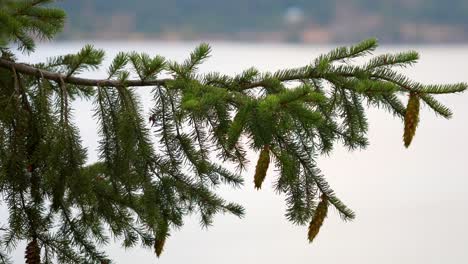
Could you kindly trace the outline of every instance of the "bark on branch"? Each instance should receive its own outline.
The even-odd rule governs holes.
[[[126,86],[130,87],[143,86],[163,86],[172,79],[141,80],[126,80],[124,83],[118,80],[102,79],[92,79],[76,77],[40,69],[31,65],[16,62],[2,58],[0,58],[0,68],[10,69],[14,68],[19,73],[55,81],[58,83],[64,82],[70,84],[85,86],[94,86],[111,87]],[[263,81],[256,81],[258,82],[247,83],[239,86],[239,90],[245,90],[254,88],[264,86]],[[298,75],[283,79],[280,79],[281,82],[298,80],[307,78],[307,76]]]
[[[62,79],[65,83],[84,86],[104,86],[108,87],[129,86],[135,87],[136,86],[157,86],[161,85],[164,86],[169,79],[145,80],[127,80],[123,82],[117,80],[101,79],[91,79],[76,77],[72,76],[68,77],[64,74],[57,73],[44,70],[25,64],[21,63],[17,63],[6,59],[0,58],[0,68],[11,69],[13,68],[19,73],[55,81],[60,83]]]

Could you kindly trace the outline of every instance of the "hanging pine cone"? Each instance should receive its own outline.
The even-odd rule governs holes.
[[[158,257],[160,256],[163,250],[166,238],[164,236],[163,238],[157,239],[155,241],[154,247],[157,258]]]
[[[256,189],[260,189],[262,184],[264,180],[269,166],[270,160],[270,156],[269,145],[265,145],[261,152],[260,153],[258,161],[256,167],[255,175],[254,176],[254,181],[255,187]]]
[[[25,253],[25,259],[26,259],[25,263],[28,264],[40,264],[40,250],[36,239],[35,238],[27,245]]]
[[[404,134],[403,139],[404,137],[404,143],[405,147],[409,147],[414,136],[419,120],[419,113],[420,105],[419,98],[417,94],[413,92],[411,92],[409,96],[408,105],[407,105],[404,123],[405,123]]]
[[[310,223],[308,232],[308,236],[309,242],[312,242],[319,232],[325,218],[326,218],[328,210],[328,200],[326,196],[322,194],[321,199],[315,211],[315,213]]]

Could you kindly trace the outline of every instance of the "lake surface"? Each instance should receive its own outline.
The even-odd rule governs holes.
[[[245,205],[247,214],[242,220],[228,215],[217,217],[213,227],[205,231],[199,227],[197,217],[187,218],[186,225],[180,230],[173,232],[167,242],[164,254],[158,261],[151,250],[139,249],[125,250],[116,245],[109,246],[109,253],[116,263],[166,263],[243,264],[266,263],[273,264],[296,263],[346,263],[350,264],[377,263],[412,263],[468,263],[468,130],[468,94],[443,96],[442,101],[450,106],[455,116],[449,121],[438,118],[425,107],[421,114],[421,122],[411,147],[405,150],[402,140],[403,126],[401,122],[382,110],[369,110],[369,135],[370,145],[366,150],[349,153],[345,148],[339,147],[329,156],[320,158],[319,165],[339,197],[357,213],[356,221],[346,223],[341,221],[336,211],[332,209],[313,245],[307,242],[307,227],[293,225],[285,220],[284,197],[276,195],[270,187],[275,173],[270,171],[262,191],[254,191],[252,180],[256,157],[255,153],[249,153],[252,163],[245,175],[247,184],[240,190],[219,190],[224,197]],[[272,71],[287,67],[295,67],[307,64],[320,54],[328,51],[335,46],[321,46],[213,43],[212,57],[201,67],[201,71],[218,71],[229,74],[237,73],[253,65],[264,71]],[[421,53],[421,62],[403,71],[415,80],[426,83],[468,82],[468,46],[385,46],[378,49],[376,54],[414,49]],[[198,43],[163,43],[95,42],[95,46],[107,50],[106,66],[117,52],[134,50],[182,61]],[[83,138],[84,145],[88,147],[90,161],[95,161],[97,142],[96,125],[90,114],[90,102],[75,103],[75,117]],[[20,55],[23,61],[31,62],[42,61],[46,57],[75,52],[86,43],[68,42],[41,45],[29,58]],[[150,89],[143,88],[140,93],[145,110],[151,106]],[[24,248],[21,244],[14,254],[14,263],[23,263]],[[102,73],[85,74],[89,77],[105,77]],[[0,221],[6,220],[3,213]]]

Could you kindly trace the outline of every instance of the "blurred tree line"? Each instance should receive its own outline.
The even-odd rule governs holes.
[[[326,26],[337,20],[342,13],[337,12],[340,6],[346,5],[359,14],[371,14],[385,18],[387,22],[397,25],[408,23],[452,25],[462,26],[468,24],[468,0],[448,0],[444,1],[430,0],[389,0],[385,1],[365,0],[331,0],[327,1],[309,0],[244,0],[230,1],[208,0],[136,0],[132,1],[120,0],[109,1],[105,0],[82,0],[78,1],[64,0],[59,4],[68,14],[70,23],[66,31],[70,34],[80,32],[100,32],[99,23],[109,25],[111,16],[130,17],[131,21],[129,31],[148,33],[158,33],[168,31],[187,31],[195,33],[226,33],[244,31],[248,32],[271,31],[283,29],[285,11],[292,7],[300,9],[304,16],[305,22]]]

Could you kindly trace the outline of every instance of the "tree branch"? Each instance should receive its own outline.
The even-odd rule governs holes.
[[[118,80],[102,79],[91,79],[76,77],[40,69],[31,65],[23,63],[18,63],[4,58],[0,58],[0,68],[10,69],[15,68],[17,72],[28,75],[55,81],[58,83],[63,82],[70,84],[85,86],[97,86],[108,87],[129,86],[133,87],[140,86],[163,86],[172,79],[141,80],[127,80],[124,82]],[[266,85],[264,80],[254,82],[250,82],[240,86],[240,90],[246,90]],[[302,79],[310,78],[314,77],[302,74],[297,74],[286,78],[279,79],[281,82],[298,80]]]
[[[62,79],[65,83],[84,86],[100,86],[107,87],[130,86],[134,87],[139,86],[157,86],[167,84],[165,83],[171,79],[144,80],[128,80],[123,82],[118,80],[98,79],[89,79],[71,76],[69,77],[63,74],[48,71],[40,69],[30,65],[21,63],[17,63],[0,57],[0,68],[10,69],[15,68],[17,72],[22,73],[28,75],[55,81],[60,83]]]

